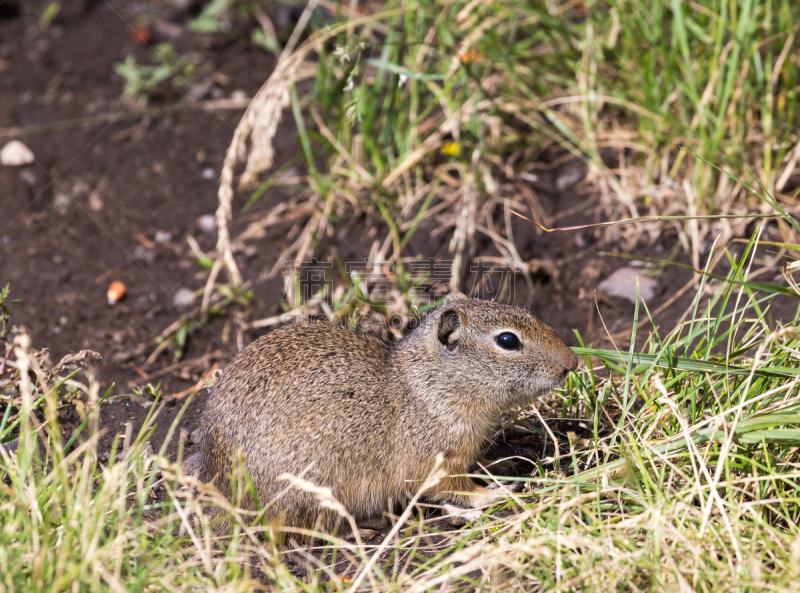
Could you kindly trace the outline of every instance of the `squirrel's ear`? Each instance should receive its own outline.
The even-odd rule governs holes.
[[[455,352],[459,346],[463,325],[463,321],[460,313],[454,309],[446,309],[440,316],[437,331],[437,336],[439,343],[450,351]]]

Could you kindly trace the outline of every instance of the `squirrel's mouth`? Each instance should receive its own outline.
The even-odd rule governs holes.
[[[565,383],[565,378],[558,378],[554,379],[540,379],[536,381],[532,387],[528,384],[527,388],[520,390],[518,400],[515,405],[523,406],[531,403],[541,396],[546,394],[557,388],[561,387]]]
[[[566,382],[568,374],[563,375],[558,377],[550,378],[541,380],[541,385],[536,388],[536,396],[543,395],[555,389],[562,387]]]

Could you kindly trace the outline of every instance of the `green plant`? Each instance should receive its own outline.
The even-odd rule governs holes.
[[[238,33],[238,27],[233,26],[229,19],[222,17],[227,11],[232,16],[238,17],[239,24],[249,21],[258,21],[259,26],[253,28],[250,38],[251,43],[271,53],[278,53],[281,48],[274,26],[269,18],[263,10],[264,3],[256,0],[212,0],[203,9],[200,14],[188,23],[189,30],[199,33]]]
[[[653,5],[627,0],[599,3],[497,1],[446,3],[398,0],[383,4],[379,12],[317,30],[292,58],[313,63],[316,73],[312,93],[300,99],[295,90],[297,63],[268,82],[277,97],[287,97],[296,121],[309,182],[299,189],[293,207],[307,211],[306,241],[296,241],[293,253],[282,252],[281,259],[309,257],[315,249],[310,239],[319,229],[366,213],[379,222],[395,260],[410,255],[406,249],[422,221],[436,233],[452,235],[448,255],[460,263],[479,234],[488,237],[503,257],[528,275],[527,263],[513,247],[507,214],[512,208],[540,221],[552,215],[538,207],[523,180],[574,157],[587,163],[591,185],[600,193],[600,215],[603,221],[659,213],[698,215],[750,210],[755,204],[752,193],[735,180],[749,170],[778,200],[789,200],[795,185],[798,64],[795,55],[800,5],[790,0],[717,0],[701,5],[672,0],[660,0]],[[269,137],[254,141],[243,180],[248,185],[273,164]],[[651,237],[658,236],[658,221],[635,228],[621,227],[605,230],[602,239],[634,241],[644,228]],[[267,101],[255,115],[259,130],[270,130],[284,108]],[[709,220],[681,244],[696,252],[701,242],[716,234],[719,223]],[[254,193],[248,207],[280,178],[277,171]],[[275,212],[265,215],[264,225],[275,224]],[[734,232],[741,232],[746,222],[734,222]]]
[[[61,3],[58,1],[50,1],[42,11],[39,17],[39,27],[42,29],[47,29],[55,18],[57,17],[61,10]]]
[[[48,384],[49,377],[31,351],[28,336],[21,334],[16,337],[15,366],[23,378],[19,385],[21,403],[16,450],[4,449],[0,455],[0,545],[3,551],[0,563],[0,587],[9,590],[106,590],[145,591],[164,588],[191,590],[249,590],[253,585],[247,568],[234,561],[238,553],[236,547],[212,547],[207,529],[188,520],[204,504],[187,487],[193,482],[163,455],[185,407],[169,430],[166,441],[158,453],[154,453],[147,440],[153,433],[159,406],[153,406],[140,432],[117,436],[106,458],[98,451],[100,407],[104,398],[99,397],[97,383],[90,377],[81,387],[86,396],[85,418],[77,434],[66,442],[58,421],[57,385]],[[44,399],[43,420],[38,420],[31,407],[37,399]],[[270,559],[260,569],[270,571],[266,566],[277,559],[268,551]],[[35,385],[25,377],[36,377]],[[177,529],[185,521],[183,532]]]
[[[199,33],[211,33],[220,31],[221,27],[219,18],[224,11],[235,4],[244,4],[240,1],[234,0],[213,0],[205,5],[200,14],[188,23],[189,30]]]
[[[7,349],[10,347],[10,343],[8,335],[12,327],[10,323],[13,305],[20,300],[10,300],[10,285],[7,285],[0,290],[0,340],[5,344]]]
[[[156,65],[148,65],[138,64],[133,55],[128,55],[124,62],[115,64],[114,69],[116,73],[126,80],[122,95],[134,99],[140,103],[145,104],[157,94],[159,85],[171,80],[173,88],[184,88],[194,69],[194,65],[189,58],[177,54],[170,43],[161,43],[155,49],[153,55]]]
[[[173,364],[181,360],[185,351],[189,339],[193,333],[204,328],[213,318],[221,315],[233,305],[246,309],[251,304],[254,292],[245,286],[238,287],[225,284],[215,285],[208,307],[204,309],[196,308],[171,324],[160,333],[151,343],[156,346],[146,361],[146,365],[152,364],[165,349],[173,347]]]

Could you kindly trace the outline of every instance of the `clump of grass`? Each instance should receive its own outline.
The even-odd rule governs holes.
[[[11,358],[15,346],[14,335],[19,332],[11,323],[13,305],[20,301],[11,299],[10,285],[0,288],[0,341],[3,345],[4,353],[0,363],[0,405],[3,411],[0,423],[0,443],[13,440],[20,424],[23,399],[21,388],[25,380],[22,372]],[[72,379],[82,365],[100,358],[97,353],[87,350],[65,356],[60,362],[51,368],[42,367],[49,355],[47,349],[30,354],[43,369],[43,377],[47,386],[51,385],[59,408],[67,406],[80,395],[83,386]],[[41,411],[44,407],[49,387],[45,387],[41,384],[34,384],[32,390],[32,398],[29,411]]]
[[[147,441],[154,429],[158,405],[153,407],[139,434],[133,435],[130,423],[124,435],[117,435],[111,451],[98,451],[100,407],[110,392],[101,397],[90,369],[73,359],[71,363],[85,372],[86,381],[79,384],[85,398],[76,406],[84,421],[71,437],[63,434],[57,415],[66,378],[59,376],[60,368],[46,369],[41,354],[31,350],[29,336],[18,331],[13,342],[11,387],[18,395],[19,414],[14,422],[7,422],[12,405],[7,404],[0,435],[0,495],[0,586],[5,590],[87,590],[110,589],[116,591],[168,589],[179,590],[250,590],[253,586],[250,562],[279,584],[283,573],[273,549],[262,543],[253,554],[214,538],[207,521],[202,521],[201,507],[222,500],[182,473],[164,454],[177,420],[157,455]],[[77,385],[76,372],[71,372],[69,381]]]
[[[425,232],[450,237],[448,255],[456,263],[450,285],[458,289],[460,268],[479,235],[489,237],[505,261],[519,268],[530,282],[531,264],[516,251],[509,221],[511,208],[547,224],[554,213],[544,213],[526,180],[573,157],[588,165],[587,187],[600,194],[600,214],[606,219],[642,215],[729,214],[750,212],[758,201],[736,178],[754,178],[781,201],[797,188],[798,137],[795,131],[798,74],[796,29],[800,8],[791,0],[717,1],[700,5],[663,0],[651,5],[614,0],[604,4],[502,0],[491,2],[387,2],[380,11],[319,30],[293,53],[289,50],[244,117],[228,153],[220,187],[218,271],[225,265],[235,283],[242,281],[230,248],[256,235],[251,227],[238,240],[228,237],[235,164],[245,160],[242,186],[253,186],[273,164],[272,139],[284,109],[291,106],[308,174],[288,180],[276,173],[255,192],[253,200],[276,184],[288,184],[299,196],[289,206],[282,204],[261,219],[263,228],[302,212],[307,224],[276,261],[304,260],[314,254],[319,238],[340,223],[364,213],[379,226],[390,262],[408,255],[408,244],[423,221],[433,222]],[[702,242],[722,231],[722,243],[743,231],[747,222],[693,221],[678,234],[698,266]],[[644,233],[655,241],[664,227],[660,221],[594,231],[605,241],[625,239],[629,246]],[[294,85],[313,75],[313,90],[301,98]]]
[[[195,67],[190,58],[177,54],[171,43],[161,43],[153,50],[153,65],[142,64],[138,63],[133,55],[128,55],[124,62],[118,63],[114,67],[115,72],[125,80],[123,96],[144,105],[161,93],[165,84],[170,81],[173,88],[180,89],[186,87]]]
[[[109,586],[115,589],[161,587],[245,588],[254,584],[248,566],[258,567],[258,578],[269,587],[300,587],[307,591],[346,590],[358,579],[373,590],[450,591],[542,587],[546,590],[628,589],[717,591],[721,588],[795,590],[800,584],[800,457],[800,334],[794,325],[771,327],[766,320],[772,297],[786,292],[748,282],[756,235],[714,292],[701,285],[690,318],[666,334],[653,327],[643,346],[635,350],[638,317],[650,319],[645,303],[636,308],[631,346],[621,350],[576,349],[587,361],[565,388],[521,414],[516,426],[553,440],[525,480],[529,486],[462,530],[441,531],[436,517],[408,510],[385,540],[353,543],[321,533],[310,546],[296,547],[278,525],[251,525],[251,517],[182,473],[162,455],[147,451],[154,415],[136,438],[129,433],[116,444],[106,464],[97,459],[98,386],[90,381],[87,414],[88,437],[69,453],[58,428],[54,390],[45,390],[44,423],[31,413],[34,384],[46,380],[23,335],[16,337],[14,368],[19,369],[22,404],[17,455],[2,454],[0,500],[3,555],[0,576],[7,588],[64,587],[76,581],[87,587]],[[230,536],[216,536],[201,516],[199,505],[220,504],[235,518]],[[556,428],[559,417],[577,419],[581,433],[564,435]],[[153,486],[164,484],[166,501],[158,503]],[[295,486],[325,493],[297,479]],[[152,510],[161,508],[163,516],[152,523]],[[245,473],[234,493],[248,487]],[[288,571],[287,557],[301,570]]]

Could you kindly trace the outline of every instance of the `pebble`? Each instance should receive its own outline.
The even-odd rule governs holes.
[[[156,258],[156,252],[148,248],[143,245],[136,245],[138,246],[134,249],[133,256],[135,259],[148,264],[152,264]]]
[[[202,175],[204,179],[210,180],[215,179],[216,175],[216,173],[214,169],[210,167],[206,167],[203,171]]]
[[[88,196],[90,192],[90,188],[88,183],[84,179],[79,179],[73,184],[72,189],[72,194],[76,199],[81,198]]]
[[[139,393],[132,393],[129,398],[131,402],[136,404],[140,406],[145,409],[150,408],[154,402],[143,395]]]
[[[36,174],[32,169],[28,168],[23,168],[19,174],[19,178],[27,185],[32,187],[36,185],[38,181],[38,178]]]
[[[197,224],[201,231],[208,233],[214,233],[216,229],[216,217],[212,214],[208,214],[198,217]]]
[[[71,197],[66,193],[62,191],[58,191],[54,198],[54,206],[60,215],[65,215],[69,209],[72,201]]]
[[[154,239],[156,243],[164,244],[169,243],[172,239],[172,233],[164,231],[156,231]]]
[[[191,307],[194,303],[196,299],[193,290],[183,287],[178,289],[173,296],[173,301],[176,307],[183,308],[187,308]]]
[[[571,188],[577,184],[585,178],[588,172],[588,168],[585,163],[576,159],[569,161],[556,169],[554,184],[557,191],[562,192]]]
[[[33,152],[28,147],[18,140],[12,140],[5,145],[0,152],[0,164],[13,167],[20,166],[29,165],[33,163],[35,159]]]
[[[644,270],[627,267],[624,267],[617,270],[604,280],[597,287],[597,292],[603,297],[610,300],[624,299],[632,303],[636,302],[636,278],[639,277],[639,292],[640,296],[644,301],[648,302],[658,294],[658,283],[656,279],[644,275]]]
[[[102,210],[104,205],[103,201],[100,195],[100,191],[97,189],[90,193],[89,198],[89,208],[93,211],[98,212]]]

